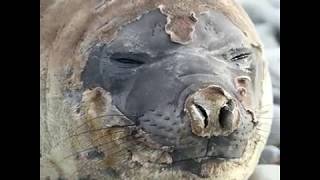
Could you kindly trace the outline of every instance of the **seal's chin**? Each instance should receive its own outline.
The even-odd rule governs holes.
[[[217,166],[222,163],[228,163],[237,160],[238,160],[242,157],[233,157],[215,156],[217,157],[211,156],[205,156],[200,158],[198,157],[191,158],[184,160],[173,161],[171,165],[167,166],[169,167],[177,170],[186,171],[196,175],[200,177],[208,177],[209,175],[210,174],[206,173],[208,165],[213,166]]]

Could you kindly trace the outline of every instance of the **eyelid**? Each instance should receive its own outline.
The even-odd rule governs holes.
[[[252,51],[250,49],[246,48],[234,48],[229,50],[226,56],[228,57],[226,58],[232,61],[235,61],[248,58],[252,55]]]
[[[146,63],[145,62],[146,57],[144,54],[130,53],[113,53],[113,54],[109,56],[110,60],[117,64],[118,67],[125,68],[131,68],[140,66]]]
[[[230,59],[233,61],[235,61],[248,58],[249,56],[250,58],[251,53],[242,53],[240,54],[235,56]]]
[[[144,64],[144,62],[137,60],[129,58],[118,58],[114,59],[111,59],[111,60],[126,64],[138,64],[136,65]]]
[[[142,62],[144,62],[150,57],[146,54],[142,53],[113,53],[110,57],[110,59],[114,60],[121,59],[129,59]]]

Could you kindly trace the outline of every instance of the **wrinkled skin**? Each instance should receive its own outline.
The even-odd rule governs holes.
[[[230,159],[241,157],[254,123],[252,117],[247,115],[245,108],[241,106],[240,128],[228,136],[221,136],[208,138],[195,136],[191,131],[190,122],[184,110],[185,99],[204,85],[209,84],[219,85],[235,97],[239,96],[238,87],[234,82],[238,76],[248,76],[255,82],[255,72],[258,67],[254,52],[250,46],[244,43],[244,37],[241,31],[236,27],[222,14],[214,11],[207,12],[201,15],[196,26],[192,43],[186,46],[172,42],[164,30],[167,17],[156,10],[145,15],[139,20],[124,27],[116,38],[112,42],[95,47],[92,51],[82,76],[85,88],[99,86],[112,93],[113,104],[125,115],[137,117],[131,119],[146,132],[150,133],[152,138],[161,145],[174,146],[173,159],[177,161],[186,159],[191,160],[181,163],[192,163],[194,158],[209,157]],[[246,57],[235,60],[231,58],[250,54]],[[248,91],[253,91],[252,86]],[[237,103],[241,104],[239,98]]]
[[[262,49],[248,20],[238,11],[236,6],[228,1],[215,1],[207,8],[201,9],[202,5],[208,5],[206,1],[139,1],[131,1],[126,5],[121,0],[107,1],[97,5],[92,1],[69,1],[52,3],[51,7],[41,11],[50,14],[43,17],[41,47],[41,106],[43,113],[41,117],[41,177],[76,179],[120,179],[197,179],[201,178],[218,179],[247,179],[257,163],[269,131],[270,125],[265,118],[259,116],[269,117],[270,112],[266,105],[273,99],[269,94],[270,83],[262,55]],[[61,25],[55,25],[61,14]]]

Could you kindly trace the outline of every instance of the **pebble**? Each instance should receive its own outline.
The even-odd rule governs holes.
[[[280,180],[280,166],[278,165],[258,165],[255,170],[251,176],[248,180]]]
[[[261,155],[260,159],[259,164],[280,164],[280,149],[278,147],[270,145],[269,145],[265,147]]]

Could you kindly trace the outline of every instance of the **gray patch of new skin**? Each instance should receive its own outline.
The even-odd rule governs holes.
[[[231,61],[232,57],[251,51],[248,45],[244,43],[244,37],[241,31],[237,28],[224,16],[220,13],[213,11],[201,14],[196,25],[192,43],[187,45],[174,44],[165,32],[164,27],[167,22],[165,16],[157,10],[144,15],[141,19],[122,28],[116,39],[104,46],[93,48],[82,76],[85,88],[97,86],[102,87],[111,93],[114,105],[125,115],[136,115],[137,118],[130,118],[138,123],[147,132],[151,133],[151,138],[164,145],[174,146],[173,158],[174,162],[186,159],[196,159],[207,155],[227,159],[240,157],[247,142],[248,136],[252,128],[251,119],[245,117],[245,110],[241,106],[241,127],[229,136],[225,137],[202,138],[192,134],[191,128],[187,117],[183,110],[185,98],[196,91],[205,83],[218,85],[222,87],[235,97],[236,89],[233,83],[235,77],[242,75],[250,76],[254,80],[255,74],[254,69],[256,65],[254,53],[249,58],[235,62]],[[250,67],[254,70],[249,75],[244,67]],[[199,165],[195,165],[196,170]]]

